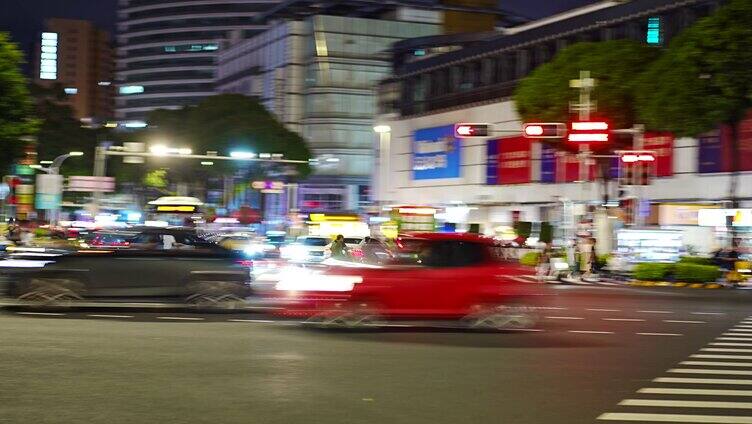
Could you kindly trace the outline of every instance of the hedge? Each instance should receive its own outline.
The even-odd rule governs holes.
[[[663,281],[667,279],[673,270],[674,266],[673,264],[657,263],[640,263],[635,266],[634,271],[634,278],[638,280],[647,281]]]
[[[692,283],[696,283],[715,282],[721,275],[721,271],[717,266],[707,265],[701,265],[690,263],[681,263],[681,262],[675,265],[674,274],[675,280],[678,281]]]
[[[538,252],[528,252],[524,254],[523,254],[520,259],[520,264],[528,266],[537,266],[539,262],[540,253]]]
[[[699,256],[682,256],[679,262],[686,264],[707,265],[708,266],[715,265],[713,259],[711,258]]]

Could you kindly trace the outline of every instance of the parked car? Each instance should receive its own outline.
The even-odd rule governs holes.
[[[323,270],[293,269],[281,273],[276,286],[283,314],[304,317],[310,324],[355,327],[393,319],[458,319],[472,328],[489,328],[498,329],[531,327],[535,322],[534,306],[540,299],[537,285],[525,283],[535,279],[535,271],[516,262],[505,261],[493,239],[471,234],[431,234],[416,234],[403,243],[418,251],[412,264],[379,266],[369,265],[332,266]]]
[[[250,295],[251,265],[241,254],[228,250],[199,238],[194,230],[178,228],[137,228],[127,240],[128,248],[101,247],[64,252],[20,251],[0,262],[0,271],[5,278],[7,296],[34,304],[53,305],[67,304],[85,299],[89,301],[169,301],[200,306],[223,307],[238,307]]]

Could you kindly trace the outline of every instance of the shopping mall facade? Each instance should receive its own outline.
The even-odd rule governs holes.
[[[648,21],[660,20],[660,41],[664,45],[681,30],[721,5],[722,1],[635,0],[630,2],[604,2],[517,27],[463,49],[446,53],[430,54],[452,40],[431,38],[407,40],[394,47],[394,75],[381,85],[379,105],[381,115],[375,125],[376,165],[374,176],[374,191],[377,201],[383,206],[406,205],[435,208],[439,219],[465,229],[474,223],[487,233],[518,220],[536,222],[561,222],[563,209],[574,215],[574,222],[592,219],[592,211],[603,204],[604,194],[608,193],[610,198],[635,197],[640,199],[634,213],[637,224],[682,230],[685,244],[709,245],[702,241],[717,228],[698,226],[699,209],[727,207],[718,199],[727,199],[731,177],[729,171],[731,150],[728,132],[720,128],[698,138],[675,138],[669,134],[646,133],[644,148],[657,152],[656,177],[649,186],[621,190],[614,181],[606,189],[591,171],[583,183],[578,156],[521,137],[522,124],[511,97],[517,82],[537,66],[550,60],[557,51],[574,42],[631,39],[645,42]],[[460,122],[489,123],[492,127],[491,137],[455,139],[453,125]],[[752,173],[741,172],[737,191],[741,207],[752,207]],[[743,155],[752,153],[752,114],[740,127],[740,146]],[[751,162],[742,165],[742,171],[752,171]],[[612,227],[626,222],[605,222]]]

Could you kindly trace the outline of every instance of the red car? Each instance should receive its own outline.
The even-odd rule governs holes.
[[[308,323],[349,327],[375,325],[383,319],[460,319],[471,327],[500,329],[529,327],[535,323],[532,305],[538,300],[538,285],[532,284],[534,271],[515,262],[503,260],[501,249],[491,238],[470,234],[425,233],[398,240],[397,258],[414,258],[412,264],[377,266],[354,264],[317,269],[290,269],[280,274],[276,287],[277,295],[283,299],[282,314],[307,318]]]

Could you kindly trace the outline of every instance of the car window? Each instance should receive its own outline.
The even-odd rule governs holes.
[[[476,265],[482,263],[484,259],[484,249],[482,244],[457,241],[439,241],[441,242],[428,243],[420,254],[421,263],[430,267],[460,267]]]
[[[301,243],[307,246],[323,247],[328,245],[329,243],[327,239],[323,238],[305,238]]]
[[[344,242],[347,244],[358,244],[364,239],[358,238],[344,238]]]

